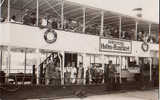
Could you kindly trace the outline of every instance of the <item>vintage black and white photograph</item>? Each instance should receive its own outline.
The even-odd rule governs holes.
[[[159,95],[159,13],[159,0],[0,0],[0,100],[160,100]]]

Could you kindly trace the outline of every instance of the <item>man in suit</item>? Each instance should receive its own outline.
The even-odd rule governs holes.
[[[109,63],[104,69],[105,80],[106,86],[107,91],[108,90],[111,90],[115,87],[113,87],[115,83],[115,75],[116,71],[115,67],[112,63],[112,61],[109,61]]]
[[[78,84],[83,84],[84,74],[84,72],[83,63],[80,63],[78,69],[78,70],[77,74],[78,72],[77,76],[78,80],[77,81]]]

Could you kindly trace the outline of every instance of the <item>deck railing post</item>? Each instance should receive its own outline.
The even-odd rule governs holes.
[[[152,58],[150,58],[150,81],[152,81]]]
[[[86,9],[87,8],[83,7],[83,31],[82,29],[83,33],[85,33],[86,25]]]
[[[64,66],[65,56],[64,52],[60,52],[58,53],[62,55],[62,59],[60,55],[60,63],[61,75],[61,84],[63,87],[64,83]]]
[[[120,15],[119,20],[119,39],[121,39],[122,27],[122,17]]]
[[[27,59],[27,49],[25,49],[24,54],[25,52],[24,56],[25,54],[24,65],[24,72],[26,75],[26,71]]]
[[[150,37],[151,35],[151,30],[152,24],[149,24],[149,33],[148,31],[149,35]]]
[[[158,28],[157,27],[156,34],[156,41],[159,45],[160,32]],[[158,26],[159,28],[159,25]]]
[[[84,74],[83,79],[83,85],[86,85],[86,68],[87,70],[86,61],[86,54],[84,52],[83,57],[83,66],[84,70],[82,71],[84,71],[83,74],[84,72],[83,76]]]
[[[7,49],[8,54],[7,61],[8,72],[8,76],[10,73],[11,61],[11,48],[9,46]]]
[[[102,58],[102,67],[104,70],[105,66],[105,55],[103,53]],[[104,85],[105,82],[104,77],[102,82]]]
[[[135,39],[137,42],[138,32],[138,21],[136,21],[135,24]]]
[[[37,0],[37,6],[36,11],[37,9],[36,14],[37,19],[36,17],[37,20],[36,23],[36,26],[39,26],[39,0]]]
[[[0,50],[0,71],[2,71],[2,63],[3,65],[2,61],[3,62],[2,58],[3,60],[3,52],[4,51]]]
[[[5,82],[6,82],[10,81],[8,79],[10,72],[11,59],[11,49],[9,45],[7,48],[7,55],[6,62],[7,60],[6,67],[7,67],[6,70]]]
[[[39,79],[40,81],[39,77],[40,79],[40,65],[39,67],[40,63],[40,55],[41,57],[39,49],[36,49],[36,62],[37,74],[37,85],[41,84],[40,83]]]
[[[10,22],[10,0],[8,0],[8,16],[7,19],[8,17],[8,22]]]
[[[101,11],[101,25],[100,36],[103,36],[104,28],[104,11]]]
[[[2,0],[0,0],[1,3],[0,8],[0,16],[2,19],[2,4],[3,4]]]
[[[122,82],[122,65],[123,61],[122,60],[122,56],[119,56],[120,64],[120,85]]]
[[[62,58],[61,63],[62,61],[61,68],[61,84],[62,86],[65,85],[64,77],[64,73],[65,69],[64,70],[65,66],[65,52],[62,51],[61,54],[62,54]]]
[[[63,31],[64,25],[64,0],[61,0],[61,28]]]

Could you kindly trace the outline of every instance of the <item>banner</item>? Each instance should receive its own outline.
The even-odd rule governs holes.
[[[132,42],[130,41],[122,40],[110,39],[104,38],[100,38],[100,51],[105,52],[112,52],[127,53],[131,53],[132,49]]]

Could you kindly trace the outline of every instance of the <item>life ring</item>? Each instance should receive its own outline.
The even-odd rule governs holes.
[[[143,44],[142,42],[141,49],[145,52],[147,52],[149,50],[149,46],[145,41]]]
[[[56,31],[52,29],[48,29],[44,34],[44,38],[46,42],[50,44],[54,43],[57,39],[57,32],[54,32]]]

